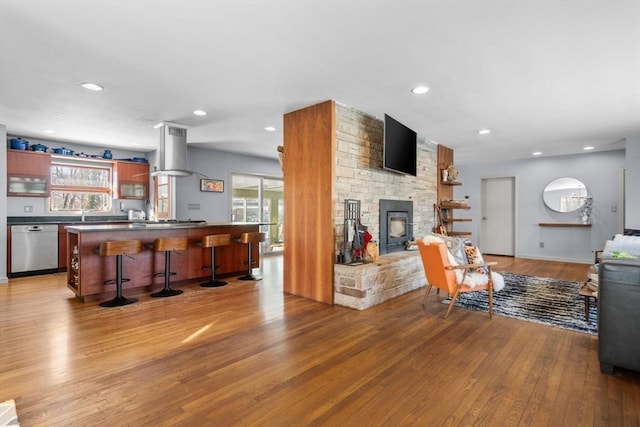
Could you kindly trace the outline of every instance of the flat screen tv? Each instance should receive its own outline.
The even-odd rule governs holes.
[[[417,168],[417,133],[385,113],[384,122],[383,161],[383,168],[405,174],[416,176]]]

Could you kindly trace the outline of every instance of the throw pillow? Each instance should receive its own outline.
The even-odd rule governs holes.
[[[467,264],[468,262],[467,257],[464,250],[465,243],[465,239],[454,237],[448,236],[438,235],[445,243],[449,251],[453,256],[456,261],[457,265]]]
[[[464,246],[464,250],[469,264],[479,264],[484,263],[482,256],[478,248],[474,246]],[[483,266],[481,267],[476,267],[469,270],[479,273],[488,274],[488,269]]]

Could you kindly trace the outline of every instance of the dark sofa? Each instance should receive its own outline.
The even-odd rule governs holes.
[[[604,259],[599,266],[598,305],[598,331],[600,368],[603,373],[612,374],[615,366],[640,372],[640,259]]]

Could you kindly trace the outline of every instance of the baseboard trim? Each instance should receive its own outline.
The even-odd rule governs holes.
[[[585,264],[590,265],[588,264],[593,264],[593,259],[574,259],[568,258],[548,257],[532,256],[518,255],[517,258],[547,261],[566,262],[570,263]]]

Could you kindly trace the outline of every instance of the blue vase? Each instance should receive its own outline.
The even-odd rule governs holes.
[[[112,159],[112,154],[110,150],[105,150],[103,154],[103,158],[106,159]]]

